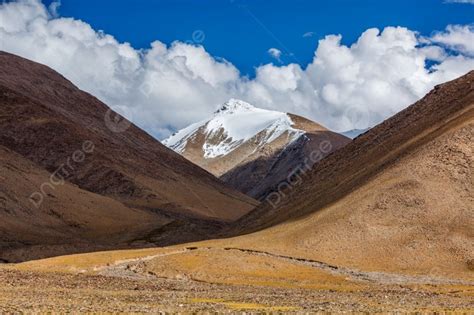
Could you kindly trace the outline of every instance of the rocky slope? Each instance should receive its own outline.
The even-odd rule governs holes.
[[[167,139],[163,143],[196,164],[201,166],[220,178],[232,187],[258,199],[262,199],[267,195],[289,176],[300,167],[310,167],[319,159],[349,142],[348,138],[328,130],[321,125],[299,116],[275,111],[260,109],[240,100],[231,99],[217,110],[211,118],[191,125],[179,131]],[[309,159],[311,152],[315,157],[319,153],[318,159]]]
[[[176,243],[182,234],[173,235],[170,231],[174,225],[184,226],[198,222],[210,222],[211,226],[220,222],[234,220],[251,210],[256,204],[254,200],[238,192],[228,188],[211,174],[196,166],[166,147],[126,120],[120,118],[104,104],[92,96],[80,90],[60,75],[47,67],[7,53],[0,52],[0,145],[3,151],[2,170],[6,171],[9,164],[23,174],[20,180],[17,176],[1,174],[5,179],[0,182],[3,193],[8,193],[0,202],[1,221],[6,222],[17,216],[28,216],[23,232],[19,235],[12,227],[2,226],[3,244],[10,244],[16,248],[19,242],[25,245],[41,245],[48,229],[37,230],[36,215],[49,210],[50,229],[60,231],[66,226],[54,216],[78,216],[77,211],[87,204],[91,211],[125,211],[116,222],[125,221],[117,226],[110,222],[108,235],[127,222],[136,223],[134,217],[138,210],[144,217],[133,231],[164,243]],[[71,224],[77,230],[102,233],[96,225],[98,219],[83,211],[82,216]],[[23,168],[27,163],[34,163],[34,172],[42,173],[38,180],[28,177],[30,173]],[[72,187],[71,200],[56,195],[64,187]],[[94,207],[93,198],[101,200],[103,206]],[[151,222],[155,229],[151,235],[149,225],[145,222]],[[187,241],[193,238],[191,229],[187,229],[188,236]],[[57,234],[57,243],[62,241],[62,234]],[[174,221],[163,230],[157,228]],[[166,232],[166,239],[161,238],[162,232]],[[76,232],[78,238],[83,232]],[[33,181],[35,186],[26,184]]]

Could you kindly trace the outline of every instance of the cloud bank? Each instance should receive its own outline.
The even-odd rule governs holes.
[[[367,128],[394,114],[425,95],[434,85],[453,79],[474,69],[473,26],[451,25],[430,37],[422,37],[414,31],[401,27],[387,27],[383,30],[367,29],[351,47],[341,44],[342,35],[329,35],[320,40],[311,63],[303,69],[298,63],[281,66],[267,64],[256,68],[256,77],[252,79],[242,76],[236,67],[224,59],[211,56],[202,46],[191,43],[175,42],[168,46],[159,41],[152,42],[148,49],[138,50],[101,31],[93,30],[89,24],[72,18],[57,17],[57,5],[51,11],[38,0],[20,0],[0,5],[0,49],[48,65],[65,76],[78,86],[99,98],[158,138],[164,138],[177,129],[207,117],[222,103],[231,98],[240,98],[259,107],[300,114],[319,122],[336,131]]]

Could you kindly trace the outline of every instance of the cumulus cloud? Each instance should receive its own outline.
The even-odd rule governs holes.
[[[177,42],[167,45],[157,40],[146,49],[138,50],[101,31],[94,30],[89,24],[72,18],[57,17],[38,0],[21,0],[0,4],[0,49],[49,65],[83,89],[96,96],[158,138],[164,138],[177,129],[207,117],[222,103],[231,98],[240,98],[257,106],[299,114],[315,120],[334,130],[340,131],[371,126],[392,115],[422,97],[435,85],[457,77],[474,68],[473,30],[471,26],[450,25],[444,31],[435,33],[430,37],[421,37],[417,32],[401,27],[388,27],[383,30],[368,29],[350,46],[342,45],[340,35],[329,35],[320,40],[311,63],[305,67],[295,64],[280,66],[268,64],[256,68],[256,76],[252,79],[242,76],[236,67],[224,59],[211,56],[202,46]],[[434,65],[427,68],[427,61]]]
[[[275,48],[270,48],[268,51],[269,55],[276,59],[276,60],[281,61],[280,58],[282,54],[282,53],[279,49]]]
[[[474,56],[474,25],[449,25],[445,32],[437,32],[432,36],[431,41],[435,43],[444,45],[449,48],[459,52],[463,54]]]

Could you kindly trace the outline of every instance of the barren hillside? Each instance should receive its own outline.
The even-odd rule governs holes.
[[[13,173],[1,174],[5,179],[0,184],[1,190],[8,190],[11,198],[8,204],[0,204],[2,221],[9,221],[11,217],[28,213],[31,237],[26,232],[19,234],[5,225],[0,233],[9,237],[1,240],[3,244],[9,243],[16,248],[21,240],[25,246],[41,245],[43,241],[41,232],[35,227],[35,214],[47,212],[78,216],[77,210],[58,195],[64,182],[94,198],[110,202],[110,206],[96,210],[112,213],[115,207],[129,210],[117,222],[135,222],[134,213],[143,214],[144,219],[137,219],[151,224],[137,224],[136,232],[140,232],[146,243],[167,244],[193,239],[193,230],[203,228],[194,239],[204,239],[208,232],[223,222],[234,220],[251,210],[257,203],[252,199],[226,186],[214,176],[183,158],[126,120],[116,120],[116,114],[100,101],[77,88],[59,74],[47,67],[7,53],[0,52],[0,145],[10,153],[3,158],[2,170],[15,156],[33,163],[38,171],[47,171],[50,175],[43,175],[44,182],[36,181],[38,185],[13,185],[16,181]],[[94,222],[100,219],[82,214],[81,221]],[[99,226],[85,225],[83,229],[101,233]],[[64,229],[57,220],[52,222],[51,229]],[[27,202],[22,208],[14,202],[15,198]],[[111,224],[109,236],[113,239],[116,228]],[[28,174],[18,166],[18,172],[23,171],[25,181],[29,181]],[[155,226],[155,231],[151,234],[148,225]],[[173,222],[162,229],[157,228],[168,222]],[[62,236],[56,242],[67,241]],[[172,233],[180,229],[184,233]]]

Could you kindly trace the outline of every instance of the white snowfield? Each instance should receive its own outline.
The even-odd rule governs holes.
[[[298,138],[306,132],[292,127],[294,124],[289,116],[285,113],[257,108],[243,101],[234,99],[230,99],[217,110],[211,118],[191,125],[179,131],[163,141],[163,144],[179,153],[183,153],[189,140],[191,140],[200,133],[204,133],[205,141],[202,148],[204,153],[204,158],[213,158],[226,155],[228,154],[250,139],[255,138],[256,149],[270,143],[286,132],[290,143]],[[255,136],[259,133],[259,138]]]

